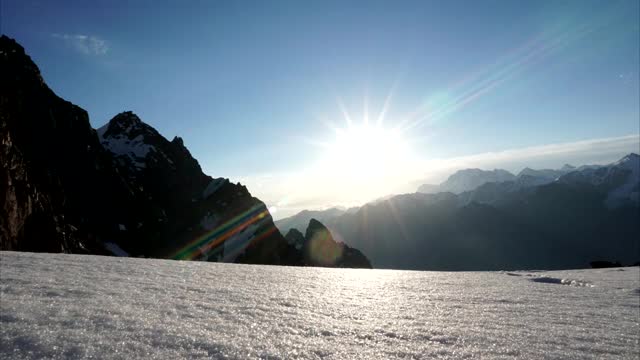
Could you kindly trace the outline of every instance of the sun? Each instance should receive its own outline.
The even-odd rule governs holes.
[[[417,161],[414,147],[418,145],[419,139],[410,137],[411,128],[406,126],[407,122],[404,115],[397,119],[393,116],[386,118],[393,90],[387,97],[380,112],[370,119],[367,98],[365,98],[362,117],[352,117],[339,99],[338,101],[343,118],[316,117],[330,131],[320,138],[308,138],[306,143],[315,147],[317,151],[313,161],[302,171],[295,176],[291,176],[287,183],[283,185],[290,194],[290,198],[298,202],[322,202],[347,207],[360,205],[369,201],[373,201],[389,194],[404,192],[412,186],[411,182],[417,172],[421,171]],[[304,191],[298,190],[296,184],[304,183]]]
[[[363,121],[362,123],[350,125],[344,128],[334,128],[335,137],[327,146],[326,159],[326,167],[344,179],[359,182],[368,182],[381,181],[394,175],[403,161],[408,155],[408,141],[399,130],[392,128],[386,128],[380,124],[370,124]]]

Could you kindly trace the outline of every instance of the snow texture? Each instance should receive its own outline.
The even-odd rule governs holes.
[[[640,350],[640,272],[638,268],[584,270],[553,272],[433,272],[277,267],[75,255],[0,252],[0,359],[62,358],[155,359],[202,358],[225,359],[444,359],[489,358],[638,359]],[[545,277],[551,279],[571,279],[591,284],[593,287],[567,286],[558,281],[538,282],[530,280]]]
[[[108,128],[109,124],[108,124],[98,129],[97,128],[97,133],[104,148],[115,155],[128,157],[136,168],[146,168],[145,157],[152,151],[156,151],[155,147],[146,143],[143,135],[141,134],[130,140],[127,135],[131,130],[134,125],[130,125],[124,132],[125,136],[121,134],[104,138],[105,133]]]

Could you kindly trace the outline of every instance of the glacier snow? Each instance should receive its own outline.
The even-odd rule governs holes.
[[[595,359],[604,358],[637,359],[640,354],[640,268],[630,268],[537,272],[434,272],[277,267],[79,255],[0,252],[0,358],[23,359],[103,358],[120,359],[143,358],[290,359],[555,358]]]

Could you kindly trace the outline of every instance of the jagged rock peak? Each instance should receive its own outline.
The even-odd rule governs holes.
[[[294,246],[297,250],[301,249],[305,241],[305,238],[303,234],[298,230],[292,227],[286,235],[285,238],[286,239],[288,244]]]
[[[365,268],[372,268],[371,264],[367,257],[358,250],[350,247],[341,242],[337,242],[328,228],[323,225],[320,221],[312,218],[309,222],[305,237],[305,241],[302,248],[305,264],[313,266],[332,267]]]
[[[143,122],[136,114],[131,111],[127,111],[119,113],[115,116],[106,124],[97,130],[97,134],[104,149],[117,156],[124,156],[130,159],[128,161],[122,158],[120,160],[138,169],[146,168],[147,155],[151,153],[157,153],[167,162],[172,162],[173,160],[169,158],[168,152],[162,150],[167,148],[163,144],[169,144],[169,142],[151,126]]]
[[[175,148],[186,157],[191,158],[192,158],[192,156],[190,152],[184,144],[184,142],[182,138],[178,136],[175,136],[171,142],[171,143],[174,147]]]
[[[1,54],[5,57],[9,56],[12,54],[25,55],[24,48],[20,45],[14,40],[10,38],[5,35],[0,35],[0,48]]]
[[[151,132],[155,134],[158,133],[153,128],[142,121],[136,114],[131,111],[126,111],[120,113],[115,116],[106,124],[97,130],[98,134],[101,138],[120,135],[130,135],[135,132],[137,133],[142,132]]]
[[[27,79],[31,81],[35,80],[41,84],[45,84],[39,69],[32,60],[26,53],[23,47],[14,40],[5,35],[0,35],[0,72],[2,79],[0,82],[0,86],[9,86],[10,80],[17,80],[24,83]],[[10,71],[9,69],[14,69]]]
[[[143,122],[142,121],[136,114],[131,111],[125,111],[116,115],[110,122],[117,123],[115,124],[132,125],[139,125]]]
[[[181,147],[184,147],[184,143],[182,138],[178,136],[175,136],[171,142]]]
[[[328,232],[328,230],[322,223],[317,220],[313,218],[309,221],[305,236],[306,240],[310,240],[316,232],[323,231]],[[333,240],[332,236],[331,239]]]
[[[640,155],[639,155],[635,153],[630,153],[619,160],[615,163],[614,164],[618,165],[628,163],[636,163],[640,161]]]

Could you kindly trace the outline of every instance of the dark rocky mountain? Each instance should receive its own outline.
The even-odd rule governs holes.
[[[246,187],[204,174],[179,137],[169,141],[131,112],[122,112],[97,131],[91,128],[86,111],[56,96],[45,83],[37,67],[14,40],[2,35],[0,39],[0,152],[0,203],[0,250],[86,253],[268,264],[304,265],[302,251],[289,244],[276,228],[264,203],[250,194]]]
[[[136,199],[134,217],[122,218],[118,227],[128,240],[119,247],[135,256],[171,257],[232,262],[238,259],[244,262],[278,264],[283,263],[279,253],[287,248],[286,242],[276,229],[264,204],[250,194],[245,186],[234,184],[223,178],[213,178],[203,173],[198,163],[191,155],[179,137],[169,141],[131,112],[124,112],[114,117],[109,123],[97,130],[102,145],[111,156],[113,165],[125,179]],[[176,245],[184,245],[181,251],[176,251]]]
[[[472,191],[457,195],[452,193],[425,194],[419,193],[395,196],[384,202],[366,204],[355,214],[346,214],[337,218],[331,225],[331,231],[351,245],[363,250],[376,268],[424,269],[433,270],[487,270],[535,268],[553,269],[580,268],[588,267],[591,261],[598,260],[618,261],[624,264],[636,263],[640,258],[640,206],[638,201],[639,171],[640,160],[637,154],[630,154],[616,163],[600,167],[583,167],[562,176],[553,182],[535,186],[523,186],[517,181],[486,183]]]
[[[301,232],[294,228],[290,230],[285,237],[290,245],[303,252],[303,263],[307,266],[333,267],[350,268],[372,268],[370,261],[359,250],[352,248],[341,242],[335,241],[331,231],[321,223],[315,219],[310,219],[305,235],[303,236]]]
[[[97,238],[112,238],[111,224],[117,222],[119,204],[131,202],[131,195],[117,170],[110,166],[110,157],[102,148],[94,131],[90,126],[86,111],[56,96],[45,84],[37,67],[25,53],[22,47],[4,35],[0,39],[0,135],[2,142],[0,153],[0,189],[2,208],[0,215],[0,248],[10,250],[65,252],[104,252]],[[126,207],[121,212],[129,212]]]

